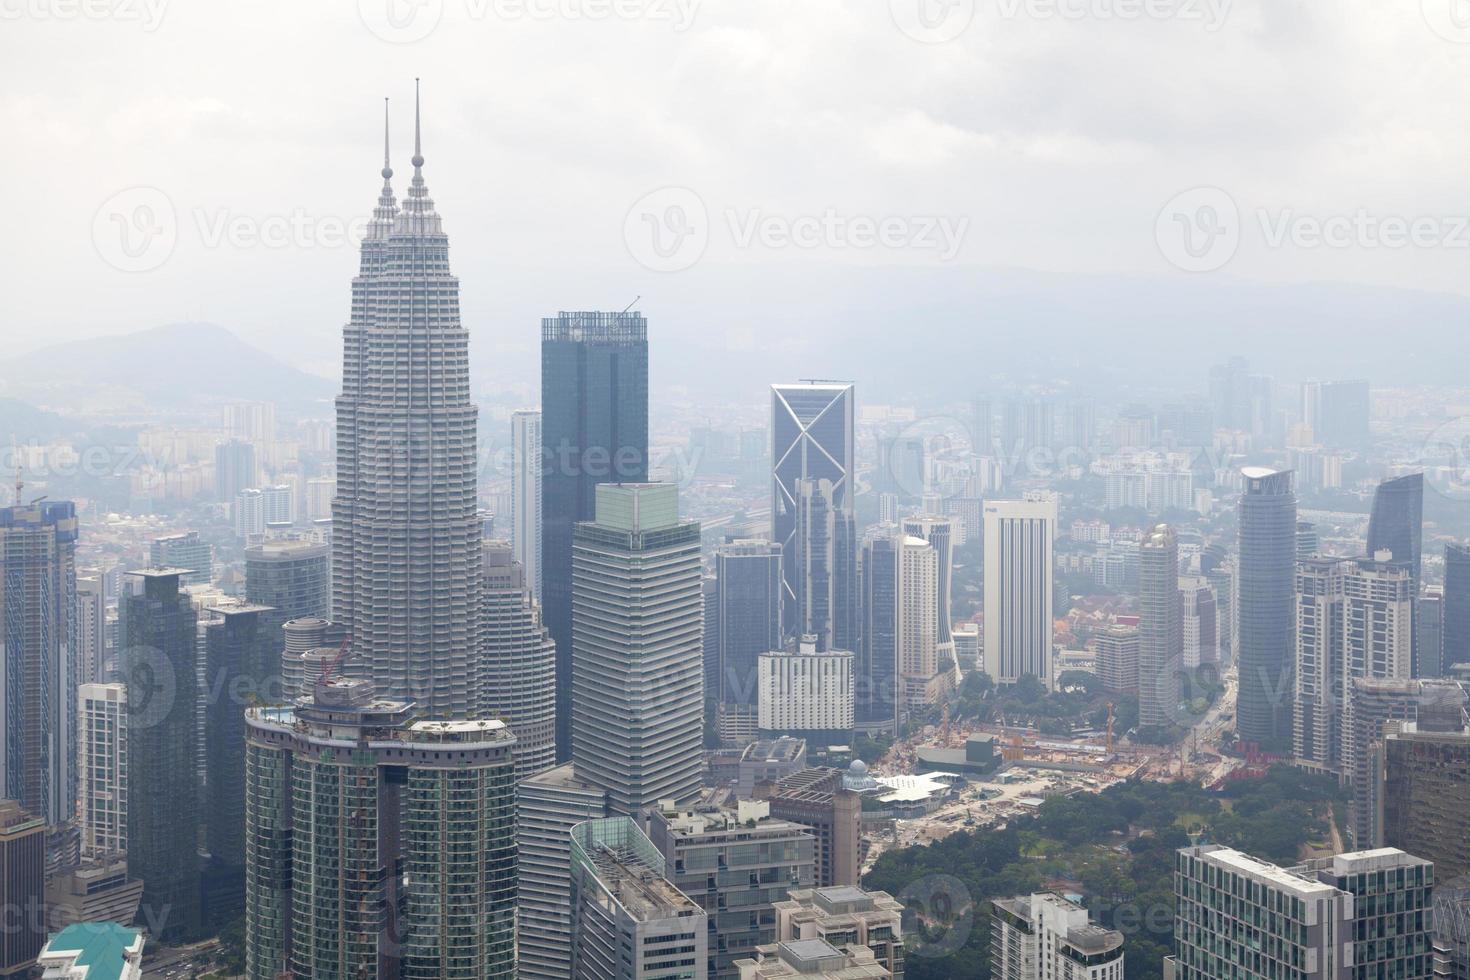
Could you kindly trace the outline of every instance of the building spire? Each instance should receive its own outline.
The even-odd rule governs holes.
[[[440,219],[434,209],[434,204],[428,193],[422,172],[424,160],[421,150],[421,119],[419,89],[420,80],[415,78],[415,107],[414,154],[411,161],[415,170],[394,233],[421,236],[443,234]]]
[[[391,185],[392,169],[390,163],[389,136],[389,99],[384,97],[384,160],[381,175],[383,179],[383,185],[365,237],[368,241],[386,239],[393,229],[398,212],[398,207]]]

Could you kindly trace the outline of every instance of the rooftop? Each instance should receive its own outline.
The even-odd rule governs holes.
[[[140,931],[109,922],[74,923],[52,936],[40,954],[41,964],[47,968],[45,976],[65,977],[71,974],[72,970],[59,970],[53,974],[47,961],[51,958],[64,958],[72,961],[68,965],[84,973],[86,980],[119,980],[130,961],[136,963],[141,959],[143,939]]]

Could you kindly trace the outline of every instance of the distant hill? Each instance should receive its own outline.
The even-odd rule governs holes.
[[[38,349],[0,362],[0,396],[18,399],[62,415],[189,412],[205,410],[231,400],[269,400],[285,414],[329,414],[337,386],[333,381],[304,372],[247,343],[220,326],[202,323],[179,323],[125,335],[66,342]]]

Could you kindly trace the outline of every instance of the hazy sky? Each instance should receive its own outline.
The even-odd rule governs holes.
[[[10,348],[204,317],[315,370],[332,370],[356,258],[343,233],[370,209],[380,183],[382,97],[392,96],[394,186],[402,194],[410,171],[413,76],[423,76],[425,172],[448,232],[480,358],[532,349],[536,316],[562,308],[620,308],[642,293],[646,305],[734,265],[770,264],[983,266],[1154,277],[1372,283],[1468,293],[1470,2],[1454,0],[738,0],[0,0],[0,110],[7,195],[0,316]],[[769,343],[754,312],[745,344]]]

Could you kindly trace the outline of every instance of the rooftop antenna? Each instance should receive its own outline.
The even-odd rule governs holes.
[[[636,295],[634,300],[629,303],[619,315],[624,315],[635,305],[636,305],[641,298],[641,294],[637,296]]]
[[[21,506],[23,502],[22,497],[24,484],[23,479],[23,467],[16,439],[13,433],[12,438],[12,454],[15,464],[14,505]]]

